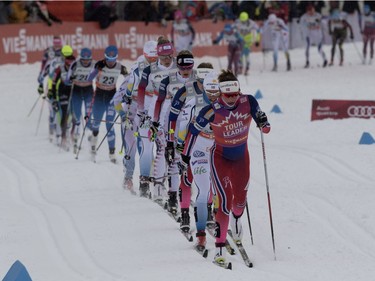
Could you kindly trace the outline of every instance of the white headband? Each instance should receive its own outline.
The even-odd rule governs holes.
[[[220,91],[223,93],[235,93],[239,92],[240,88],[239,82],[237,81],[227,81],[223,82],[220,82],[219,85]]]
[[[206,68],[198,68],[196,69],[197,73],[197,78],[200,79],[204,79],[208,73],[212,72],[213,70],[214,69]]]

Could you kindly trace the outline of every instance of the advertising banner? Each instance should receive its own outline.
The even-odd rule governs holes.
[[[367,119],[371,118],[375,118],[375,101],[357,100],[313,100],[312,102],[311,121],[325,119],[329,118],[333,119],[356,118],[363,118]]]
[[[52,45],[52,40],[54,35],[60,35],[64,44],[70,44],[77,55],[82,48],[87,47],[92,49],[94,58],[99,59],[103,57],[104,49],[109,45],[116,45],[119,50],[119,59],[134,60],[143,53],[143,46],[146,41],[151,40],[155,40],[162,35],[170,38],[171,26],[171,21],[165,28],[158,23],[150,23],[146,25],[142,22],[124,22],[118,21],[105,30],[100,29],[97,22],[66,22],[62,24],[53,24],[51,27],[41,23],[29,24],[18,24],[0,25],[1,42],[0,49],[0,64],[17,64],[32,63],[41,61],[43,52],[46,48]],[[219,45],[213,45],[212,40],[216,38],[226,23],[222,22],[213,23],[212,20],[203,20],[192,24],[196,32],[196,36],[193,47],[193,54],[197,57],[208,56],[221,57],[226,55],[227,51],[227,43],[222,40]]]

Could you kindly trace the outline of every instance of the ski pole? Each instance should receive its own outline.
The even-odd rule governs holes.
[[[38,120],[36,131],[35,135],[37,136],[40,124],[42,114],[43,110],[43,106],[44,106],[45,99],[43,99],[42,102],[41,108]]]
[[[30,116],[37,104],[41,96],[40,94],[34,103],[27,116],[28,118]]]
[[[125,145],[125,137],[127,129],[128,126],[126,122],[128,122],[128,116],[130,108],[130,104],[128,104],[128,106],[127,110],[125,114],[125,118],[121,120],[123,121],[120,123],[123,128],[121,126],[121,131],[122,141],[121,149],[119,153],[121,155],[123,152]],[[130,159],[130,157],[128,158],[126,158],[127,155],[125,155],[125,160],[126,159]]]
[[[265,176],[267,195],[268,202],[269,216],[270,220],[271,234],[273,247],[274,259],[276,260],[275,248],[275,244],[274,233],[272,216],[271,205],[270,193],[269,188],[268,177],[266,160],[265,147],[263,133],[261,129],[260,127],[260,130],[261,139],[262,147],[263,158],[264,166]]]
[[[71,107],[73,91],[74,87],[74,84],[71,85],[71,87],[68,102],[68,104],[65,115],[63,114],[63,110],[61,107],[62,114],[61,127],[62,131],[62,135],[64,135],[67,137],[68,126],[69,116],[72,115],[70,111],[71,111],[72,105]],[[61,139],[59,150],[62,148],[64,139],[63,140],[63,136]],[[71,134],[73,131],[74,125],[73,123]]]
[[[111,126],[109,130],[107,130],[107,132],[101,141],[99,145],[96,150],[96,152],[97,152],[106,138],[109,133],[112,129],[117,120],[120,116],[118,113],[117,116]]]
[[[78,145],[77,153],[75,159],[78,160],[79,152],[80,154],[81,147],[85,133],[85,131],[90,121],[91,113],[92,113],[92,109],[94,104],[96,93],[97,92],[94,92],[90,105],[90,106],[87,112],[87,117],[85,116],[84,118],[86,122],[84,127],[82,135],[79,146]]]
[[[246,210],[248,221],[249,229],[251,240],[252,245],[254,245],[253,238],[252,230],[251,226],[250,217],[248,204],[246,201]]]
[[[180,174],[179,172],[177,173],[167,174],[163,176],[159,177],[150,177],[150,182],[152,182],[162,179],[168,178],[175,175],[179,175]]]

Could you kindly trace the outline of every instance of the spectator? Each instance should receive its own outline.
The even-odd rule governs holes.
[[[209,16],[208,9],[206,1],[189,1],[182,5],[181,4],[181,9],[183,12],[187,20],[192,21],[196,21],[204,18],[208,18]]]
[[[31,4],[30,3],[30,8],[34,8],[38,17],[38,19],[40,19],[46,23],[47,23],[48,26],[50,26],[54,23],[53,22],[62,24],[62,21],[54,15],[48,11],[48,1],[36,1]]]
[[[12,1],[10,5],[10,9],[9,22],[12,23],[24,23],[28,21],[28,12],[26,9],[26,2],[22,1]]]
[[[349,14],[354,14],[356,10],[359,13],[357,14],[361,14],[358,1],[344,1],[343,8],[342,7],[343,12],[345,12]]]
[[[210,15],[213,17],[215,23],[218,19],[224,20],[234,20],[236,19],[236,15],[238,12],[238,5],[236,1],[223,1],[225,2],[220,2],[213,4],[209,10]]]
[[[259,5],[258,1],[241,1],[241,2],[239,5],[239,10],[247,12],[248,15],[250,19],[255,19],[256,17],[256,12]]]
[[[9,23],[10,7],[11,2],[5,1],[0,1],[0,24],[7,24]]]
[[[109,27],[112,23],[118,19],[118,17],[116,13],[116,2],[114,1],[86,1],[85,4],[85,21],[95,21],[99,22],[99,25],[101,29],[105,29]]]
[[[127,21],[144,21],[146,25],[150,22],[154,22],[159,20],[157,19],[160,17],[154,2],[152,1],[130,1],[125,5],[124,10],[124,20]]]
[[[364,1],[364,6],[367,5],[370,7],[370,11],[375,12],[375,1]]]
[[[271,1],[267,8],[268,15],[273,14],[277,15],[275,16],[281,19],[287,24],[289,21],[289,5],[288,1]]]

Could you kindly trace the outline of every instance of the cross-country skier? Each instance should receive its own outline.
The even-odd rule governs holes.
[[[214,39],[212,43],[215,45],[219,43],[223,38],[228,41],[228,54],[227,52],[228,64],[227,69],[232,70],[234,70],[235,75],[239,74],[239,62],[241,55],[243,44],[243,40],[240,34],[236,31],[232,25],[228,23],[224,27],[224,28],[216,39]]]
[[[371,64],[373,59],[374,53],[375,30],[375,12],[372,12],[369,6],[370,5],[364,5],[364,14],[362,17],[361,27],[361,31],[363,39],[363,61],[364,65],[366,63],[367,55],[367,49],[368,43],[370,46],[370,52],[369,59],[368,63]]]
[[[152,118],[154,114],[155,103],[158,95],[160,82],[172,72],[176,72],[177,70],[176,63],[173,55],[174,51],[173,45],[166,37],[158,37],[157,50],[158,57],[157,61],[152,63],[144,69],[138,87],[138,95],[137,116],[140,127],[148,131],[151,125]],[[151,181],[151,173],[149,176],[140,176],[140,196],[145,197],[150,197],[151,195],[149,185]],[[150,146],[149,151],[153,151],[153,146],[154,142],[152,141],[147,142],[143,138],[143,145],[146,146],[146,145]],[[140,132],[140,136],[144,137]]]
[[[93,159],[95,159],[96,151],[96,147],[98,139],[99,129],[104,112],[106,113],[106,126],[108,134],[107,138],[109,150],[109,158],[112,163],[116,163],[115,146],[115,132],[113,124],[116,114],[113,103],[111,104],[110,102],[116,92],[116,83],[121,74],[125,78],[128,74],[126,67],[117,61],[118,55],[118,50],[116,46],[110,45],[105,49],[104,56],[105,58],[97,62],[93,70],[90,74],[88,80],[96,79],[96,89],[92,99],[94,99],[92,113],[93,118],[92,121],[92,134],[90,139],[91,147],[91,152]]]
[[[329,64],[331,67],[334,63],[336,45],[338,45],[340,53],[340,60],[339,65],[341,66],[343,65],[344,57],[343,43],[347,37],[347,30],[349,27],[350,33],[350,39],[353,40],[354,36],[352,28],[350,24],[346,21],[347,14],[343,12],[340,12],[339,8],[335,8],[331,12],[328,23],[329,33],[332,38],[331,59]]]
[[[130,74],[120,87],[113,99],[116,111],[117,110],[122,118],[122,132],[124,155],[123,161],[124,169],[123,187],[132,191],[134,191],[133,184],[133,177],[135,165],[135,159],[136,151],[138,150],[139,156],[140,176],[142,179],[150,176],[153,157],[152,146],[149,142],[148,138],[142,138],[141,135],[146,136],[148,132],[148,128],[140,127],[135,117],[138,103],[138,86],[144,69],[157,60],[157,41],[147,41],[143,48],[143,54],[137,60],[131,69]]]
[[[196,79],[195,74],[193,71],[194,61],[194,57],[190,51],[186,50],[182,50],[178,54],[176,59],[177,71],[169,73],[160,83],[159,89],[154,112],[152,125],[150,129],[153,140],[154,139],[157,146],[156,155],[154,165],[154,177],[159,178],[166,174],[169,175],[168,180],[169,187],[168,192],[168,203],[167,207],[169,212],[173,214],[177,214],[177,195],[179,184],[179,177],[178,172],[177,159],[171,159],[166,163],[165,153],[169,113],[171,105],[171,101],[178,90],[190,82]],[[154,182],[153,200],[160,204],[163,200],[164,196],[163,191],[165,189],[163,180],[159,180]]]
[[[47,48],[43,53],[43,57],[41,65],[41,69],[37,79],[39,84],[38,89],[38,93],[45,98],[45,87],[48,92],[48,85],[53,77],[55,69],[61,64],[63,63],[62,52],[61,54],[62,42],[60,36],[53,36],[53,46]],[[56,132],[56,120],[55,116],[56,114],[52,107],[51,101],[49,99],[49,139],[51,143]],[[47,80],[46,87],[44,84],[46,76],[48,78]],[[65,53],[66,57],[70,54]]]
[[[308,5],[306,9],[306,13],[300,18],[300,22],[302,29],[303,34],[306,41],[306,49],[305,53],[306,61],[305,68],[309,68],[310,64],[309,56],[310,46],[312,45],[316,45],[319,53],[323,60],[323,67],[327,67],[327,61],[326,56],[322,48],[323,42],[323,31],[322,18],[321,14],[317,13],[313,5]]]
[[[85,110],[85,117],[87,124],[86,128],[91,129],[90,125],[91,125],[88,119],[91,114],[93,103],[92,105],[93,89],[93,81],[88,79],[89,75],[93,69],[96,63],[96,61],[92,59],[92,51],[87,48],[83,48],[80,52],[80,58],[71,64],[70,68],[67,75],[66,82],[72,81],[73,83],[72,88],[71,107],[73,127],[72,134],[74,149],[73,153],[77,153],[78,145],[78,141],[80,134],[80,128],[82,112],[82,103],[84,104]]]
[[[212,201],[209,160],[210,150],[213,144],[214,137],[209,125],[207,125],[198,136],[193,148],[188,169],[184,174],[189,173],[182,178],[180,186],[181,194],[181,199],[180,203],[181,207],[181,220],[180,227],[182,231],[188,232],[190,229],[190,223],[189,210],[191,191],[190,192],[192,179],[187,175],[192,174],[197,190],[194,211],[196,221],[197,237],[197,246],[200,250],[204,249],[206,242],[206,227],[213,227],[214,224],[212,214]],[[212,65],[206,63],[201,63],[206,68],[197,68],[198,74],[198,78],[194,85],[194,94],[193,98],[189,97],[188,91],[179,90],[175,96],[169,117],[169,127],[174,131],[179,114],[187,115],[189,121],[195,122],[197,116],[202,108],[214,101],[219,95],[218,73],[212,70]],[[168,144],[175,140],[175,134],[169,134],[169,139]],[[183,182],[189,180],[189,187]],[[199,79],[199,69],[203,75]]]
[[[70,65],[75,61],[75,57],[73,55],[73,50],[69,45],[65,45],[62,49],[62,53],[64,58],[63,64],[55,69],[53,77],[49,86],[48,96],[52,103],[52,109],[56,112],[58,119],[58,124],[57,129],[61,129],[61,143],[58,139],[58,144],[62,146],[65,150],[69,150],[69,145],[67,137],[68,121],[68,117],[70,113],[68,111],[72,86],[72,82],[66,80]],[[59,136],[59,132],[57,130],[57,136]]]
[[[243,95],[240,90],[240,85],[235,75],[230,70],[223,70],[218,78],[219,82],[220,96],[216,101],[202,109],[196,119],[196,122],[190,126],[183,154],[181,156],[183,165],[187,166],[190,161],[193,148],[198,136],[208,124],[213,129],[214,140],[214,144],[211,149],[211,156],[210,160],[211,172],[211,178],[213,182],[215,194],[218,200],[218,210],[216,216],[216,253],[214,258],[214,262],[220,265],[225,265],[225,243],[229,221],[229,217],[231,217],[231,227],[233,234],[235,240],[242,240],[242,225],[240,219],[246,205],[246,198],[250,175],[250,158],[247,144],[251,120],[254,119],[258,126],[264,133],[268,133],[270,129],[266,114],[262,112],[256,99],[251,95]],[[242,175],[237,174],[240,170]]]
[[[270,14],[264,24],[263,29],[263,39],[271,37],[271,42],[273,49],[273,61],[274,63],[272,71],[277,71],[278,67],[278,52],[280,45],[285,55],[287,66],[287,71],[291,71],[291,65],[289,51],[288,52],[289,46],[289,30],[287,26],[283,20],[279,18],[274,14]],[[269,36],[265,36],[268,32]],[[265,45],[264,41],[263,46]]]
[[[244,41],[242,51],[240,58],[240,72],[241,74],[244,68],[244,75],[248,75],[249,70],[250,66],[250,58],[251,48],[254,43],[257,48],[259,46],[260,38],[259,27],[256,22],[250,19],[248,13],[244,11],[245,12],[241,12],[239,18],[235,22],[235,28],[239,33]]]
[[[195,31],[187,19],[183,17],[183,13],[179,10],[177,10],[174,14],[174,20],[172,24],[171,34],[172,42],[174,45],[176,52],[177,53],[178,53],[182,50],[187,50],[192,51],[192,48],[195,37]]]

